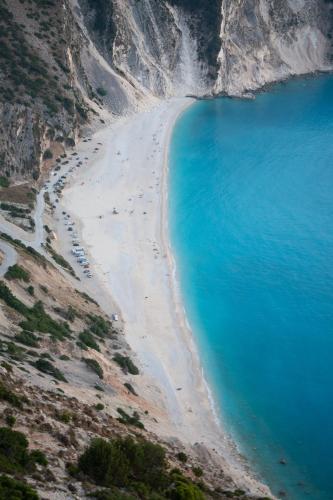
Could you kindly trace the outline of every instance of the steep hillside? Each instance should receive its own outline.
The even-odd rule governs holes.
[[[32,485],[40,498],[63,500],[89,498],[117,500],[209,499],[214,498],[222,500],[234,496],[243,500],[254,498],[238,488],[224,470],[219,458],[200,445],[185,446],[176,439],[162,440],[158,437],[159,426],[163,425],[164,414],[161,408],[154,407],[144,395],[147,389],[144,375],[125,341],[121,326],[110,321],[94,299],[76,288],[80,284],[35,250],[1,233],[0,246],[5,243],[16,255],[16,263],[9,268],[0,284],[0,475],[0,494],[0,498],[14,498],[14,490],[24,490],[26,482]],[[84,456],[84,460],[79,458],[92,443],[94,438],[103,439]],[[132,463],[134,450],[139,462]],[[28,500],[37,499],[37,496],[22,496]],[[123,452],[115,456],[115,448]],[[106,450],[115,447],[109,456]],[[112,457],[118,464],[114,472],[115,463],[111,461]],[[102,486],[104,493],[97,493]],[[14,483],[9,477],[20,481]]]
[[[74,17],[65,2],[54,2],[50,0],[35,0],[31,2],[14,0],[10,2],[1,0],[0,30],[1,40],[0,63],[1,80],[0,101],[1,132],[0,139],[0,152],[1,156],[0,169],[3,174],[18,179],[26,177],[38,179],[43,152],[54,140],[64,145],[73,143],[78,129],[88,118],[88,109],[83,99],[82,91],[78,84],[79,79],[81,84],[85,83],[84,76],[78,55],[78,48],[82,43],[82,38],[76,28]],[[92,91],[88,85],[84,85],[85,91],[93,97]]]

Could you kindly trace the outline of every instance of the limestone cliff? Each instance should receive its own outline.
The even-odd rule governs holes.
[[[1,77],[0,96],[0,174],[10,176],[13,180],[38,178],[45,149],[59,149],[59,145],[76,139],[82,128],[96,119],[100,121],[130,112],[154,98],[191,94],[200,95],[225,93],[237,96],[266,84],[290,76],[331,69],[332,65],[332,35],[333,17],[332,2],[325,0],[63,0],[0,0],[1,15],[0,24],[0,73]]]
[[[286,78],[292,75],[298,75],[331,68],[331,48],[330,35],[332,27],[332,6],[329,2],[313,0],[224,0],[222,4],[221,47],[217,62],[219,66],[218,77],[214,88],[215,92],[223,91],[229,94],[239,94],[250,89],[256,89],[267,83]]]

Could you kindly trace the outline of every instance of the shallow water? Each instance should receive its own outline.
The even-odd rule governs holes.
[[[197,102],[182,115],[175,127],[170,148],[169,203],[171,241],[174,251],[187,315],[198,343],[206,374],[213,389],[226,428],[254,468],[275,493],[285,491],[291,499],[329,500],[333,498],[333,160],[333,77],[329,75],[306,79],[299,79],[275,86],[252,101],[221,99]]]

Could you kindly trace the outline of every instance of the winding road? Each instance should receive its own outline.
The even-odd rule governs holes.
[[[7,221],[0,215],[0,231],[7,234],[12,238],[21,240],[26,246],[30,246],[39,251],[42,251],[42,244],[44,239],[43,216],[45,206],[44,195],[44,188],[38,194],[36,200],[36,206],[34,215],[35,231],[28,240],[27,237],[31,235],[17,226]],[[0,277],[4,276],[10,266],[14,265],[17,262],[18,258],[16,250],[9,244],[0,239],[0,250],[4,255],[4,259],[0,266]]]

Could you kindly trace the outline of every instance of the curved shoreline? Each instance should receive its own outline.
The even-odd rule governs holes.
[[[195,362],[201,371],[201,375],[210,403],[216,425],[221,428],[221,418],[219,417],[212,391],[204,374],[204,369],[201,363],[199,353],[193,333],[187,317],[185,308],[183,302],[180,287],[180,281],[178,275],[176,261],[171,244],[169,224],[170,219],[168,206],[169,192],[169,179],[170,171],[169,164],[170,148],[173,130],[176,123],[182,115],[195,102],[192,98],[191,102],[183,107],[173,121],[169,124],[167,136],[165,142],[162,171],[163,173],[163,184],[161,194],[162,201],[161,208],[161,237],[167,256],[170,273],[170,288],[172,292],[173,302],[176,307],[176,315],[178,322],[181,326],[181,331],[184,335],[185,340],[190,343],[189,348],[193,357],[195,358]]]
[[[95,133],[92,145],[100,140],[103,146],[88,169],[81,169],[69,187],[64,190],[64,197],[61,203],[80,223],[82,238],[93,260],[93,268],[103,287],[119,307],[125,322],[125,336],[133,351],[138,356],[147,382],[144,396],[159,410],[159,425],[151,427],[153,431],[166,438],[174,436],[191,446],[199,442],[210,449],[223,468],[237,483],[252,492],[262,495],[270,495],[270,491],[249,473],[247,465],[241,462],[236,451],[221,428],[221,421],[216,412],[212,393],[205,378],[197,347],[187,320],[178,283],[176,267],[169,239],[167,210],[168,192],[168,157],[172,131],[175,123],[181,114],[193,101],[183,98],[163,102],[151,109],[115,123],[108,128]],[[87,146],[81,143],[78,148],[79,153],[86,154]],[[92,280],[89,284],[95,297],[99,300]],[[156,207],[148,212],[151,206]]]

